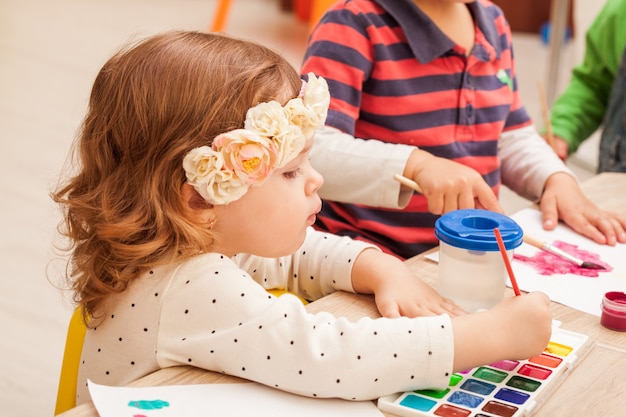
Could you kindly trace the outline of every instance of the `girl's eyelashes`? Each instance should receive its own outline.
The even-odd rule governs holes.
[[[290,167],[288,166],[286,171],[282,173],[283,177],[288,179],[292,179],[304,173],[304,166],[310,163],[310,148],[306,148],[294,161],[292,161],[289,165],[293,166],[293,169],[289,169]]]
[[[296,168],[296,169],[288,171],[283,173],[283,176],[288,179],[292,179],[295,178],[302,173],[302,169],[300,168]]]

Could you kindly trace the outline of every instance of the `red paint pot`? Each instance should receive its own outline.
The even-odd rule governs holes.
[[[604,295],[601,306],[602,311],[601,320],[601,324],[608,329],[620,331],[626,331],[626,293],[614,291],[615,292],[608,292]]]

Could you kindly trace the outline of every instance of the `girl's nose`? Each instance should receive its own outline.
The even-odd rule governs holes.
[[[316,193],[320,189],[323,184],[324,180],[321,174],[313,168],[311,166],[311,171],[308,190],[307,190],[309,194]]]

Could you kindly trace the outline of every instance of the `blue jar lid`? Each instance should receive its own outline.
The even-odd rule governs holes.
[[[519,247],[523,241],[523,230],[513,219],[503,214],[481,209],[461,209],[444,214],[435,222],[435,235],[441,241],[451,246],[470,250],[483,251],[499,251],[497,241],[493,230],[498,227],[507,251]]]

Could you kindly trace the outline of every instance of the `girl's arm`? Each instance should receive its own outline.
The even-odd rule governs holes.
[[[401,261],[377,251],[365,250],[360,255],[353,270],[353,286],[357,292],[374,293],[377,306],[382,316],[389,317],[407,316],[412,317],[446,313],[450,315],[453,329],[454,347],[454,358],[453,371],[457,372],[505,358],[514,359],[524,359],[540,353],[548,343],[551,332],[551,314],[549,308],[550,300],[545,294],[537,292],[505,299],[490,310],[477,313],[467,314],[450,300],[442,298],[430,287],[417,278]]]
[[[430,287],[417,278],[400,260],[377,251],[364,250],[358,258],[353,270],[353,286],[357,292],[374,293],[377,306],[382,316],[389,317],[407,316],[412,317],[448,313],[452,318],[454,345],[454,358],[453,371],[457,372],[505,358],[514,359],[528,358],[541,352],[548,343],[551,332],[551,314],[549,310],[550,299],[544,293],[533,293],[505,299],[490,310],[478,313],[466,314],[450,300],[442,298]]]
[[[379,251],[374,245],[353,239],[315,230],[310,226],[307,231],[306,239],[299,249],[292,255],[278,258],[267,258],[246,254],[238,254],[233,259],[238,266],[250,274],[255,281],[267,289],[278,289],[287,290],[307,300],[313,301],[338,290],[354,292],[352,284],[352,271],[355,261],[364,250],[369,249],[374,252]]]

